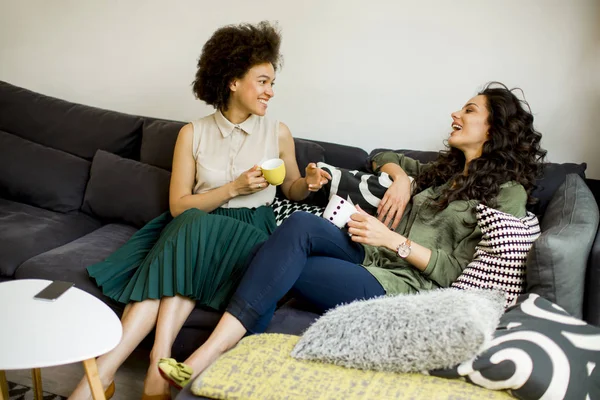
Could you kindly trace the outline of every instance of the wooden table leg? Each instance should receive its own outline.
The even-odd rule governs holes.
[[[85,360],[83,362],[86,374],[88,381],[92,394],[93,400],[106,400],[104,391],[99,376],[95,357],[91,359]]]
[[[36,368],[32,369],[32,377],[34,393],[34,400],[43,400],[42,379],[41,375],[41,371],[39,368]]]
[[[0,371],[0,400],[9,400],[8,389],[8,385],[6,379],[5,371],[1,370]]]

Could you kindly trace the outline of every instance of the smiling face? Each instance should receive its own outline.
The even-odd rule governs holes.
[[[487,105],[487,98],[483,95],[478,95],[469,100],[462,109],[451,114],[452,120],[452,132],[448,141],[449,145],[462,151],[468,161],[478,157],[482,154],[483,144],[489,139],[489,122],[488,124],[489,113]]]
[[[266,113],[269,101],[274,95],[273,87],[275,78],[275,72],[272,63],[263,63],[250,68],[242,78],[234,79],[230,85],[231,95],[230,97],[228,111],[240,115],[245,115],[245,119],[251,114],[255,114],[263,117]]]

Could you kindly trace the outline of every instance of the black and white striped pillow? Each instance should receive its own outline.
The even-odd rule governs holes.
[[[297,211],[304,211],[318,216],[322,216],[324,209],[323,207],[307,204],[303,204],[296,202],[291,201],[285,198],[275,197],[274,202],[270,205],[273,209],[275,216],[277,226],[278,226],[293,213]]]
[[[329,199],[331,199],[333,195],[337,195],[352,202],[354,205],[358,205],[366,212],[371,215],[375,215],[379,204],[381,200],[392,183],[391,179],[387,173],[375,174],[371,174],[356,170],[350,170],[330,165],[320,161],[317,166],[330,174],[332,178],[323,188]]]
[[[477,247],[473,260],[451,286],[460,289],[480,288],[485,289],[498,289],[504,291],[506,296],[506,307],[512,304],[520,294],[525,293],[526,285],[525,279],[527,256],[534,242],[540,235],[539,221],[533,213],[528,212],[526,216],[520,219],[510,214],[479,204],[476,209],[477,222],[482,234],[482,238]]]

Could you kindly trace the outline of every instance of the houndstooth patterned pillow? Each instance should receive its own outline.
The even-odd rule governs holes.
[[[525,293],[526,285],[525,277],[527,257],[533,243],[540,235],[540,229],[537,217],[529,211],[524,218],[519,218],[492,208],[479,204],[476,209],[477,222],[482,234],[482,238],[477,247],[473,260],[451,286],[460,289],[480,288],[485,289],[498,289],[504,291],[506,296],[505,308],[512,304],[520,294]]]
[[[325,208],[313,205],[297,203],[284,198],[275,197],[274,201],[271,206],[274,212],[277,226],[278,226],[293,213],[297,211],[304,211],[321,217]]]

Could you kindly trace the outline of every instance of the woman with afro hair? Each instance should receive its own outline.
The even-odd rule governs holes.
[[[534,129],[532,116],[526,104],[504,85],[494,83],[488,85],[460,109],[451,114],[451,132],[447,141],[448,148],[440,152],[435,162],[424,164],[393,151],[376,154],[371,161],[374,170],[388,173],[393,181],[382,199],[375,217],[359,209],[348,223],[348,234],[325,219],[309,213],[299,212],[292,214],[254,254],[220,321],[207,341],[184,362],[175,364],[166,360],[158,364],[167,372],[176,368],[179,374],[172,372],[168,378],[173,384],[184,386],[248,333],[264,332],[279,300],[290,291],[324,311],[352,301],[386,295],[406,294],[449,287],[473,258],[482,234],[477,224],[474,208],[481,203],[521,218],[525,216],[527,203],[534,201],[530,194],[546,153],[540,146],[541,134]],[[275,268],[272,260],[279,260]]]
[[[317,191],[332,177],[312,163],[306,167],[306,177],[302,178],[295,158],[294,142],[287,125],[265,117],[268,106],[274,95],[273,86],[280,59],[280,35],[277,29],[266,21],[255,25],[245,24],[226,26],[217,30],[203,47],[193,87],[196,97],[215,108],[215,113],[181,127],[175,146],[169,195],[170,211],[149,222],[124,245],[103,262],[88,267],[88,273],[111,299],[127,304],[122,316],[123,338],[117,347],[97,360],[99,374],[108,398],[114,393],[114,377],[119,367],[152,329],[156,327],[155,340],[150,356],[150,365],[144,384],[144,399],[169,399],[170,394],[167,382],[159,376],[158,360],[169,357],[176,336],[189,315],[197,305],[223,311],[244,272],[251,249],[267,239],[276,226],[273,210],[269,206],[274,200],[276,188],[268,184],[258,166],[267,159],[280,158],[285,162],[286,175],[280,189],[289,200],[304,200],[311,191]],[[86,382],[82,380],[70,399],[91,398]]]

